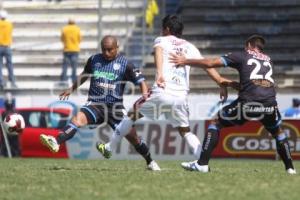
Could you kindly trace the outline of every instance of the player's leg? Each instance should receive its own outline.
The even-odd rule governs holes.
[[[208,127],[208,128],[204,137],[201,150],[200,155],[196,161],[189,162],[185,162],[181,163],[181,166],[185,169],[195,171],[199,171],[204,173],[209,172],[209,168],[208,164],[211,157],[211,155],[213,151],[217,145],[218,144],[221,126],[219,121],[218,118],[214,120],[213,120]]]
[[[50,151],[54,152],[58,152],[59,150],[60,144],[72,138],[76,133],[78,129],[79,128],[88,124],[93,124],[97,123],[98,120],[98,116],[95,110],[90,106],[83,106],[79,112],[74,116],[72,117],[71,122],[67,125],[61,130],[56,138],[52,136],[43,134],[40,135],[40,139],[42,143],[50,149]]]
[[[226,106],[219,111],[218,115],[210,124],[207,129],[202,146],[202,148],[199,160],[191,162],[186,162],[182,163],[182,167],[188,170],[204,172],[204,173],[209,172],[209,166],[208,166],[211,155],[213,151],[216,147],[219,141],[220,132],[221,128],[244,124],[245,120],[241,114],[240,116],[241,104],[237,101],[233,101],[230,105]]]
[[[294,168],[288,140],[286,133],[284,131],[281,127],[281,117],[277,107],[274,107],[274,110],[272,114],[265,114],[264,118],[261,121],[267,130],[271,133],[273,137],[276,141],[276,146],[277,152],[280,156],[285,166],[285,168],[289,174],[295,174],[296,172],[295,168]]]
[[[177,129],[182,138],[186,141],[190,150],[193,154],[196,157],[194,158],[199,158],[201,151],[201,145],[200,141],[196,135],[190,131],[190,127],[188,126],[184,127],[178,127]]]
[[[115,151],[115,150],[120,142],[121,142],[122,138],[127,135],[130,131],[132,127],[134,122],[130,117],[126,116],[124,116],[124,117],[120,122],[115,128],[111,137],[110,141],[103,146],[105,146],[105,151],[111,152]],[[99,143],[96,145],[98,145],[97,149],[103,154],[99,149],[100,148],[104,148],[99,146],[100,144],[101,146],[104,144]],[[111,153],[109,153],[110,155],[104,157],[109,158],[111,155]]]
[[[196,135],[190,131],[189,118],[189,110],[187,100],[185,96],[181,98],[173,98],[175,97],[165,95],[164,97],[167,104],[165,108],[161,108],[161,110],[165,110],[164,114],[166,119],[171,123],[173,127],[177,127],[177,129],[182,138],[185,140],[190,150],[197,159],[199,158],[201,151],[201,145],[200,141]],[[168,106],[171,104],[173,106]],[[168,111],[168,107],[169,109],[171,111]]]
[[[130,117],[125,114],[127,114],[125,109],[123,105],[113,105],[115,106],[111,107],[107,110],[108,118],[107,117],[107,122],[113,130],[113,132],[109,142],[105,144],[97,141],[96,146],[97,150],[106,158],[110,158],[112,154],[112,152],[114,152],[118,145],[121,141],[124,136],[128,134],[134,122],[133,121]]]
[[[133,145],[136,151],[145,159],[147,166],[148,169],[154,171],[159,171],[161,170],[157,163],[152,159],[151,154],[148,147],[144,141],[140,138],[138,136],[136,132],[136,129],[133,127],[130,131],[130,133],[125,136],[128,141],[129,141],[131,145]]]
[[[154,112],[155,111],[153,111],[156,106],[152,104],[152,98],[149,98],[146,100],[142,97],[135,102],[133,106],[133,110],[128,113],[128,115],[124,116],[122,120],[114,127],[114,125],[111,126],[114,128],[114,131],[111,138],[109,142],[105,144],[105,149],[109,151],[114,151],[124,136],[128,134],[130,131],[135,121],[145,115],[151,118]],[[142,110],[143,114],[143,115],[138,112]]]

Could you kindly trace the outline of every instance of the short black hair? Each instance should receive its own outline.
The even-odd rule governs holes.
[[[169,28],[170,33],[175,36],[177,37],[181,37],[184,27],[183,23],[181,21],[178,16],[174,15],[167,15],[167,16],[163,18],[162,23],[162,28],[164,29]]]
[[[264,49],[264,47],[266,42],[263,36],[257,34],[253,34],[255,35],[252,35],[246,40],[245,45],[247,46],[249,44],[253,47],[257,48],[261,51],[265,50]]]

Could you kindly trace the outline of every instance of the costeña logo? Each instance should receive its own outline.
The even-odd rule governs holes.
[[[257,133],[233,133],[226,136],[223,141],[223,147],[226,152],[230,154],[239,155],[259,154],[262,155],[274,155],[276,148],[276,142],[268,131],[261,126]],[[300,135],[298,129],[293,124],[286,122],[282,123],[282,127],[288,138],[291,149],[292,154],[300,156],[300,138],[298,138]]]

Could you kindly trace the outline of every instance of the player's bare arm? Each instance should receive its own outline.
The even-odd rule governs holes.
[[[164,88],[165,86],[165,81],[163,75],[163,49],[160,47],[155,47],[154,52],[155,56],[154,57],[156,69],[156,82],[158,86]]]
[[[177,65],[193,65],[197,67],[206,68],[213,68],[224,67],[224,63],[222,62],[221,58],[212,58],[194,59],[186,59],[184,55],[180,55],[170,54],[170,59],[169,57],[170,62],[171,62]]]
[[[68,100],[69,97],[72,92],[74,91],[87,80],[89,76],[88,75],[88,74],[83,71],[79,76],[78,79],[78,81],[75,81],[71,87],[65,90],[59,95],[59,99],[62,100]]]
[[[143,98],[146,98],[144,99],[148,98],[149,92],[148,91],[148,87],[145,81],[142,81],[140,84],[140,90],[142,94]]]
[[[221,76],[216,69],[212,68],[207,68],[209,69],[205,69],[209,76],[221,87],[231,87],[236,90],[239,90],[239,83],[235,81],[233,81],[224,77]]]
[[[220,75],[214,68],[220,67],[224,67],[224,64],[221,58],[214,58],[194,59],[186,59],[184,55],[180,55],[170,54],[170,56],[169,60],[177,65],[192,65],[196,67],[200,67],[205,69],[210,77],[220,86],[231,87],[237,90],[239,90],[239,84],[238,82],[227,79],[221,76]]]

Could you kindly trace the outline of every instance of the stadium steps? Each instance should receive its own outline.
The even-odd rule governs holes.
[[[283,70],[287,69],[292,70],[296,67],[300,67],[299,50],[300,44],[298,39],[300,32],[300,1],[294,0],[288,0],[284,1],[278,0],[271,1],[265,0],[204,0],[200,1],[192,0],[182,1],[180,13],[185,24],[184,37],[195,44],[201,51],[203,55],[218,54],[220,55],[225,53],[243,48],[243,43],[248,36],[254,33],[258,33],[264,35],[267,40],[267,47],[266,51],[273,58],[274,64]]]
[[[80,73],[88,57],[97,52],[99,38],[97,33],[98,13],[98,0],[67,0],[60,2],[34,1],[29,2],[26,0],[2,0],[2,7],[7,10],[9,14],[8,19],[14,23],[13,42],[12,48],[13,50],[13,57],[14,69],[18,87],[14,92],[23,92],[38,93],[49,92],[48,86],[57,85],[62,68],[62,45],[60,39],[61,28],[66,25],[69,18],[73,18],[80,27],[82,32],[83,40],[81,44],[81,51],[79,55],[79,62],[78,73]],[[143,0],[102,0],[102,19],[103,35],[111,34],[118,36],[120,51],[124,51],[124,46],[131,34],[133,28],[138,31],[140,27],[136,27],[136,19],[140,19],[142,12]],[[7,71],[4,67],[4,79],[7,79]],[[126,10],[124,6],[128,6]],[[82,88],[87,89],[87,87]]]
[[[265,36],[267,40],[267,45],[266,52],[273,58],[274,66],[274,77],[277,81],[279,92],[299,91],[299,83],[298,78],[300,74],[297,70],[300,66],[299,50],[300,44],[299,40],[300,30],[300,1],[294,0],[285,0],[287,1],[275,0],[271,1],[267,0],[200,0],[186,0],[181,2],[181,7],[178,9],[185,26],[184,38],[194,43],[205,57],[214,57],[222,55],[226,53],[243,49],[244,42],[246,38],[255,33],[261,34]],[[205,92],[208,90],[217,91],[216,85],[206,74],[203,70],[192,69],[190,81],[191,92]],[[155,76],[152,74],[155,69],[153,61],[148,63],[143,71],[148,80],[153,82]],[[232,79],[237,80],[238,78],[237,72],[233,70],[223,69],[219,72],[225,76]]]
[[[205,57],[217,57],[226,53],[243,49],[244,42],[251,34],[256,33],[263,34],[267,40],[267,45],[266,52],[272,57],[274,64],[274,77],[277,81],[279,86],[289,89],[294,87],[284,83],[290,83],[295,84],[299,73],[288,73],[288,71],[294,71],[300,68],[299,50],[300,44],[299,40],[300,30],[300,1],[296,0],[285,0],[287,1],[275,0],[271,1],[267,0],[200,0],[187,0],[181,2],[181,6],[178,10],[185,27],[183,37],[196,45]],[[198,83],[198,79],[209,80],[207,83],[212,84],[208,78],[203,75],[198,71],[191,71],[191,91],[198,91],[205,85]],[[237,79],[237,73],[229,74],[222,69],[221,74],[225,74],[233,79]],[[147,63],[146,68],[154,69],[153,62]],[[154,80],[154,76],[147,77]]]

